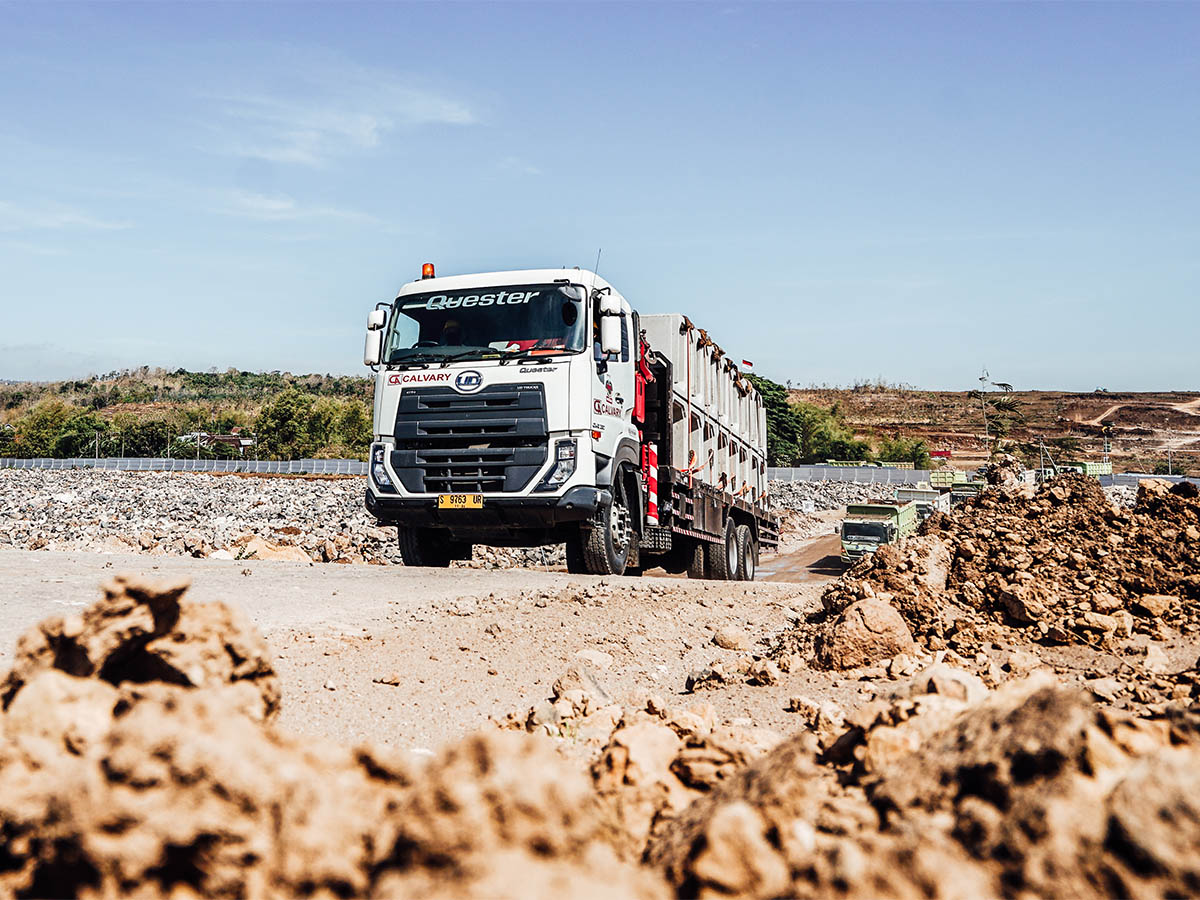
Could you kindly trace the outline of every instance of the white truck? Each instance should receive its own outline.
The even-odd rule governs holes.
[[[381,524],[397,526],[401,556],[407,565],[441,566],[470,557],[473,543],[525,547],[565,542],[570,572],[632,575],[654,566],[696,577],[752,581],[761,548],[777,545],[779,524],[767,506],[765,410],[758,392],[707,334],[681,315],[640,316],[613,286],[592,272],[575,268],[529,270],[437,277],[427,263],[420,280],[405,284],[394,301],[380,303],[368,318],[364,362],[377,371],[366,508]]]

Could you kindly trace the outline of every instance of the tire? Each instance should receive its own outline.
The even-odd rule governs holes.
[[[461,554],[461,547],[430,529],[424,529],[403,525],[397,527],[399,547],[404,566],[447,568],[452,560]]]
[[[758,555],[758,546],[752,529],[746,525],[739,525],[736,530],[738,567],[737,572],[737,580],[744,581],[754,581],[757,569]]]
[[[706,560],[707,556],[704,542],[691,540],[689,561],[686,570],[688,577],[692,579],[705,579],[708,575]]]
[[[705,546],[709,577],[715,580],[733,580],[737,579],[738,563],[738,551],[736,533],[736,525],[732,519],[728,519],[725,526],[723,540],[716,543],[706,543]]]
[[[635,538],[626,485],[625,470],[621,469],[617,472],[612,485],[612,502],[601,510],[597,522],[581,530],[582,558],[585,573],[599,575],[623,575],[628,561],[631,543]]]

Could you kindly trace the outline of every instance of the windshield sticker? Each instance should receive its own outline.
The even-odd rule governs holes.
[[[516,305],[528,303],[533,298],[539,296],[539,291],[501,291],[495,293],[459,295],[440,294],[431,296],[423,301],[405,304],[402,309],[424,308],[432,310],[462,308],[481,307],[496,305]]]
[[[392,385],[414,383],[446,383],[450,381],[451,377],[451,373],[414,373],[406,374],[392,373],[388,379],[388,384]]]

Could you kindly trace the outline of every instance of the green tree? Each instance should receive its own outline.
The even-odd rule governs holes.
[[[761,376],[750,374],[746,377],[755,386],[763,400],[766,415],[767,431],[767,446],[768,466],[789,466],[796,463],[798,455],[798,425],[792,405],[789,403],[787,390],[783,386]]]
[[[365,457],[373,436],[373,427],[370,409],[364,401],[350,400],[344,404],[338,423],[339,443],[348,449],[352,455]]]
[[[54,441],[52,455],[59,458],[73,458],[97,454],[103,456],[109,456],[108,422],[101,418],[95,412],[76,413],[63,422]]]
[[[316,398],[310,394],[302,393],[294,388],[288,388],[278,394],[265,404],[259,414],[256,425],[259,441],[260,456],[279,459],[306,457],[313,449],[310,431],[310,418]]]
[[[882,439],[876,454],[878,460],[886,462],[912,462],[917,469],[928,469],[932,467],[932,460],[929,454],[926,442],[920,439],[896,436]]]
[[[46,457],[54,455],[55,445],[63,425],[80,410],[56,398],[48,398],[41,401],[26,413],[16,424],[16,439],[14,443],[17,449],[17,455],[24,457]]]

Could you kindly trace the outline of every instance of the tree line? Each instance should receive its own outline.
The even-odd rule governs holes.
[[[0,426],[0,457],[170,457],[291,459],[300,458],[366,458],[372,435],[371,410],[367,400],[353,396],[326,396],[288,386],[272,394],[257,408],[246,402],[220,401],[148,404],[148,408],[102,407],[71,402],[53,394],[45,395],[17,413],[8,412]],[[243,450],[225,443],[203,442],[195,436],[202,431],[209,434],[240,434],[255,441]]]

